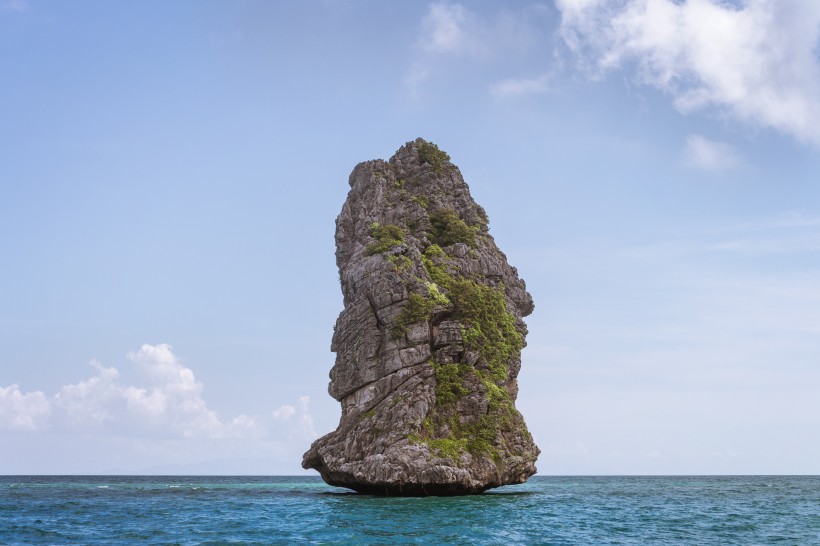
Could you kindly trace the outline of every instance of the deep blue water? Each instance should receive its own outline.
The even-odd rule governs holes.
[[[384,498],[355,494],[328,486],[315,477],[173,477],[0,476],[0,544],[118,544],[139,543],[162,544],[507,544],[754,545],[761,544],[820,545],[820,477],[752,476],[730,477],[534,477],[525,485],[498,489],[480,496],[448,498]]]

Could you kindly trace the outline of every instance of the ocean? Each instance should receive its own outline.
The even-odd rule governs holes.
[[[497,489],[478,496],[441,498],[388,498],[360,495],[325,485],[318,477],[46,476],[0,476],[0,544],[470,544],[629,545],[820,545],[820,476],[535,477],[525,484]]]

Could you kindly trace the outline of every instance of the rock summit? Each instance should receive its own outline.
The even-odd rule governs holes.
[[[517,379],[527,330],[522,319],[535,308],[524,283],[489,234],[487,215],[471,196],[459,170],[436,145],[419,138],[402,146],[389,161],[375,160],[359,163],[350,175],[350,191],[336,222],[336,256],[345,306],[335,325],[331,348],[337,357],[330,374],[329,393],[343,405],[338,429],[316,440],[304,456],[302,467],[316,469],[327,483],[366,493],[393,495],[454,495],[478,493],[503,485],[521,483],[536,472],[535,463],[539,451],[514,404],[518,391]]]

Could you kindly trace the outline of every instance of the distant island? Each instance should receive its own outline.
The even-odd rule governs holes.
[[[336,222],[336,257],[345,304],[334,329],[331,349],[337,354],[328,392],[342,404],[342,416],[337,430],[315,441],[303,457],[303,468],[318,470],[326,483],[368,493],[388,495],[470,495],[503,485],[522,483],[536,472],[535,461],[540,452],[514,404],[519,390],[517,380],[527,329],[522,319],[534,310],[533,301],[516,269],[509,264],[489,233],[487,214],[472,198],[460,172],[444,151],[421,138],[403,145],[389,161],[371,160],[356,165],[349,179],[351,189]]]

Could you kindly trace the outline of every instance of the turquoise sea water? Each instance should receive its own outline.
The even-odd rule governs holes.
[[[448,498],[383,498],[356,494],[328,486],[315,477],[175,477],[0,476],[0,544],[404,544],[519,544],[742,545],[765,544],[820,545],[820,477],[747,476],[739,477],[534,477],[525,485],[498,489],[480,496]]]

